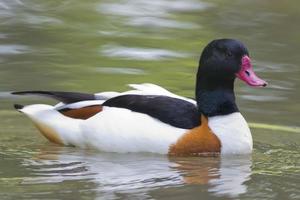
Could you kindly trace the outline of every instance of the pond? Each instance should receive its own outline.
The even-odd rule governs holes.
[[[88,1],[72,0],[59,1],[55,0],[0,0],[0,129],[0,199],[197,199],[300,199],[300,133],[299,129],[300,99],[300,59],[299,55],[300,47],[300,2],[295,0],[285,1],[263,0],[224,1],[220,0],[153,0],[92,0]],[[45,140],[32,125],[30,121],[12,108],[12,103],[56,103],[51,100],[34,97],[17,97],[10,95],[9,91],[22,90],[57,90],[91,92],[108,91],[113,90],[120,91],[128,89],[126,85],[130,83],[155,83],[183,96],[194,97],[195,77],[199,56],[204,46],[214,38],[235,38],[244,42],[248,48],[258,74],[269,82],[269,87],[262,89],[250,88],[238,80],[235,85],[237,100],[240,110],[250,124],[254,142],[254,153],[250,156],[234,156],[222,158],[169,158],[165,156],[150,154],[124,154],[108,153],[54,145]]]

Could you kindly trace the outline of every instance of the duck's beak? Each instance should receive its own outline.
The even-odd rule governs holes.
[[[263,87],[267,86],[267,82],[262,79],[259,78],[255,73],[252,66],[251,59],[246,55],[242,57],[242,60],[241,69],[237,74],[236,72],[236,77],[237,77],[248,84],[248,85],[256,87]]]

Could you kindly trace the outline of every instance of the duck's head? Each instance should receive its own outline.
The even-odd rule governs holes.
[[[197,76],[196,91],[196,97],[198,105],[200,111],[207,116],[212,116],[228,114],[238,111],[238,109],[235,103],[234,90],[233,88],[235,79],[238,78],[247,83],[248,85],[256,87],[265,87],[268,83],[256,76],[253,69],[248,51],[244,44],[239,41],[232,39],[218,39],[211,42],[205,47],[200,58]]]
[[[268,83],[256,76],[253,69],[249,55],[248,51],[244,44],[239,41],[232,39],[218,39],[211,42],[205,47],[203,51],[199,63],[198,79],[206,79],[210,86],[228,84],[230,80],[232,82],[236,77],[247,83],[248,85],[256,87],[265,87]]]

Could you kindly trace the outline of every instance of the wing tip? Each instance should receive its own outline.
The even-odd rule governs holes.
[[[44,91],[15,91],[10,93],[13,95],[32,95],[41,93],[42,94],[46,94],[46,92]]]
[[[51,94],[52,92],[53,91],[48,91],[34,90],[27,90],[29,91],[25,90],[27,91],[17,91],[11,92],[11,94],[15,95],[19,95],[34,94]]]
[[[18,95],[23,93],[21,92],[15,91],[10,93],[12,95]]]
[[[96,100],[94,94],[85,93],[77,92],[72,92],[54,91],[47,91],[38,90],[34,91],[21,91],[11,92],[12,95],[35,95],[48,97],[62,102],[65,103],[73,103],[81,101],[90,100]]]

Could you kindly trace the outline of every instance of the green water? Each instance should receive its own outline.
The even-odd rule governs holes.
[[[294,127],[299,127],[300,101],[300,72],[299,63],[300,39],[300,2],[295,0],[283,1],[263,0],[224,1],[220,0],[206,1],[194,0],[176,1],[166,0],[92,0],[88,1],[72,0],[0,0],[0,138],[0,199],[300,199],[300,133],[288,131]],[[146,154],[114,154],[53,145],[40,136],[29,120],[12,109],[12,103],[56,103],[53,101],[36,97],[18,98],[9,95],[8,91],[35,89],[95,92],[112,90],[121,91],[127,88],[125,84],[149,82],[155,83],[181,95],[193,97],[195,76],[199,55],[202,49],[210,40],[225,37],[240,39],[248,46],[257,73],[270,83],[266,89],[252,89],[237,80],[236,87],[237,102],[242,113],[248,122],[276,125],[283,128],[264,126],[255,126],[251,129],[254,140],[254,151],[252,156],[227,157],[221,160],[217,158],[169,158],[165,156]]]

